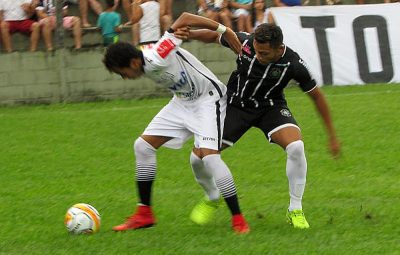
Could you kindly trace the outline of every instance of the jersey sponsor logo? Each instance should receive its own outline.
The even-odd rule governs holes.
[[[160,74],[159,75],[159,80],[162,82],[170,83],[174,82],[175,75],[171,73],[167,72],[163,72],[162,70],[155,70],[152,72],[156,74],[158,73],[162,73]]]
[[[216,139],[211,137],[203,137],[202,140],[205,141],[216,141]]]
[[[188,80],[186,75],[184,71],[181,71],[180,73],[180,77],[178,81],[173,84],[174,85],[169,86],[169,90],[170,89],[174,91],[176,91],[180,89],[187,84]]]
[[[164,59],[175,47],[176,46],[171,39],[165,39],[158,45],[157,50],[156,48],[158,54]]]
[[[252,61],[252,57],[251,59],[250,57],[246,55],[244,55],[240,56],[249,62],[250,62]]]
[[[195,96],[193,91],[189,92],[175,92],[175,95],[179,98],[186,100],[191,100],[195,99]]]
[[[280,110],[281,115],[285,117],[291,117],[292,116],[289,110],[287,109],[284,109]]]
[[[249,44],[248,46],[247,44],[243,46],[242,49],[244,52],[250,55],[251,55],[251,50],[249,46]]]

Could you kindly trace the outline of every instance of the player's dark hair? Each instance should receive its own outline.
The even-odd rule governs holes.
[[[124,42],[119,42],[117,43],[109,45],[104,56],[103,62],[107,69],[112,72],[116,69],[114,68],[120,68],[129,67],[132,59],[141,58],[143,58],[143,54],[142,51],[133,46],[132,44]]]
[[[108,8],[110,8],[114,6],[115,4],[114,0],[107,0],[105,1]]]
[[[283,42],[283,35],[282,31],[280,27],[276,25],[265,23],[263,23],[258,26],[255,31],[254,39],[259,43],[269,43],[272,48],[277,48],[281,46]]]

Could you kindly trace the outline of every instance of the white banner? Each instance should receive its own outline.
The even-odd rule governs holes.
[[[389,4],[359,5],[313,6],[287,7],[270,8],[277,24],[282,28],[284,36],[284,43],[299,53],[301,57],[305,60],[318,83],[340,85],[374,83],[400,83],[400,4],[396,3]]]

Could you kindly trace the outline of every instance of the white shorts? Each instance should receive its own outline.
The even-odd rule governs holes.
[[[172,139],[162,146],[176,149],[182,148],[185,142],[194,135],[194,146],[197,148],[204,148],[216,150],[220,149],[226,111],[226,94],[223,98],[219,98],[218,94],[211,95],[205,95],[193,101],[183,101],[175,97],[154,117],[143,133],[145,135],[173,137]]]
[[[237,18],[242,15],[246,16],[250,16],[248,15],[250,14],[248,10],[244,9],[233,9],[232,12],[232,16],[235,18]]]

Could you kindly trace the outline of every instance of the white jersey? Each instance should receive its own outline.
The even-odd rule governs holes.
[[[25,20],[29,18],[26,13],[21,6],[23,4],[30,4],[32,0],[0,0],[0,10],[4,11],[3,13],[3,17],[5,21],[18,21]]]
[[[163,85],[171,90],[178,99],[188,101],[193,100],[205,95],[211,95],[215,94],[222,98],[226,93],[226,86],[205,66],[195,57],[187,51],[179,47],[183,41],[175,37],[173,33],[165,32],[164,36],[154,45],[143,48],[144,66],[144,71],[146,76],[158,83]]]
[[[140,43],[149,42],[154,42],[159,40],[161,35],[160,32],[160,5],[158,2],[154,1],[149,1],[139,5],[142,9],[143,15],[139,22],[140,26]]]

